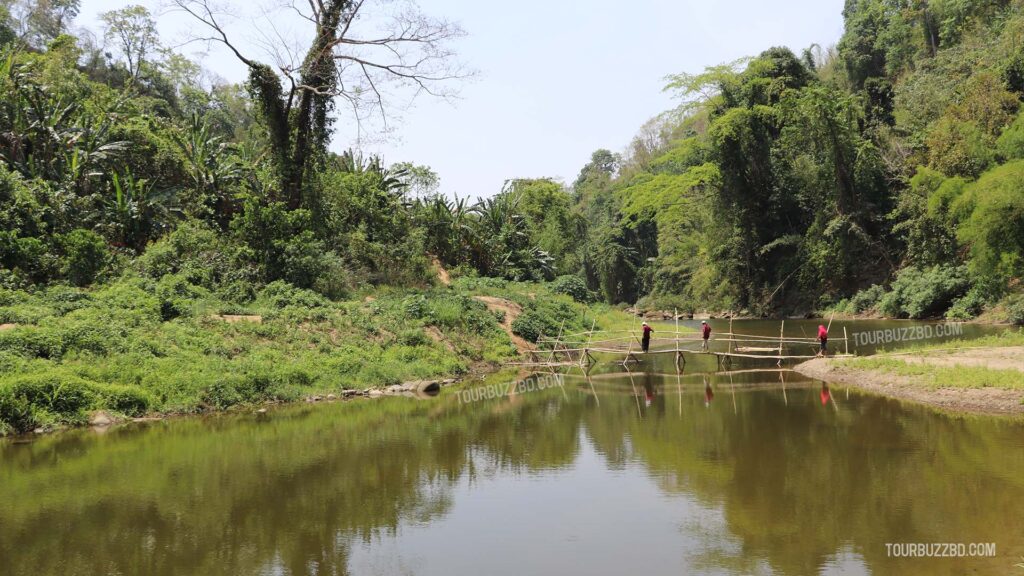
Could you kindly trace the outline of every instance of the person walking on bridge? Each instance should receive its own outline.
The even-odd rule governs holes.
[[[709,352],[709,339],[711,335],[712,330],[710,326],[706,321],[702,321],[702,339],[703,337],[702,350],[704,352]]]
[[[827,347],[828,331],[824,325],[819,325],[818,334],[817,338],[820,343],[820,349],[817,356],[827,356]]]
[[[651,337],[651,333],[653,330],[645,320],[642,324],[642,328],[643,332],[641,343],[642,351],[646,354],[649,350],[650,341]]]

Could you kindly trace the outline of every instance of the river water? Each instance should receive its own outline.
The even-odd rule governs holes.
[[[428,401],[402,398],[280,408],[267,413],[176,419],[97,432],[81,430],[26,441],[0,441],[0,575],[355,574],[495,575],[708,574],[1024,574],[1024,453],[1024,422],[1015,419],[947,415],[924,407],[807,380],[773,366],[733,365],[731,373],[715,373],[714,361],[692,360],[679,375],[667,356],[657,364],[644,361],[627,375],[605,362],[588,379],[579,372],[533,381],[519,394],[488,399],[455,387]],[[908,543],[994,544],[993,557],[903,558],[890,554]],[[778,334],[778,324],[750,322],[743,330]],[[508,374],[479,385],[507,385]]]

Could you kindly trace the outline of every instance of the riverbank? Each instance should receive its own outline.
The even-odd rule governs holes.
[[[799,365],[794,369],[803,375],[835,384],[848,385],[897,398],[909,400],[957,412],[1004,414],[1024,414],[1024,332],[1009,331],[1003,335],[970,342],[955,342],[856,359],[815,359]]]
[[[609,306],[581,304],[543,284],[515,283],[492,279],[462,278],[441,286],[417,290],[381,290],[336,302],[280,282],[266,286],[244,304],[220,301],[207,293],[130,276],[90,290],[58,286],[31,292],[0,289],[0,356],[0,436],[84,425],[99,412],[110,420],[223,411],[235,407],[367,394],[367,389],[383,390],[415,381],[456,379],[490,372],[528,347],[541,335],[555,335],[561,326],[567,331],[616,328],[634,322],[630,316]]]

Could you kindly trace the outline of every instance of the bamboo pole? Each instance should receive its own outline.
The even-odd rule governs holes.
[[[675,347],[678,352],[679,346],[679,326],[678,309],[674,307],[675,336]]]
[[[627,373],[630,379],[631,385],[633,391],[633,395],[635,399],[638,412],[638,416],[641,420],[643,417],[640,402],[634,379],[631,370],[630,372],[627,367]]]
[[[784,318],[781,322],[780,330],[779,345],[778,351],[779,359],[777,365],[781,367],[782,361],[783,347],[784,331],[784,327],[785,321]]]
[[[682,417],[682,395],[681,372],[677,364],[676,374],[679,403],[678,412],[679,410],[679,416]]]
[[[845,354],[849,356],[849,344],[848,340],[847,329],[845,324],[843,328],[844,334]]]
[[[733,344],[732,340],[733,332],[733,319],[731,315],[730,317],[729,328],[730,337],[728,351],[730,353],[732,353]]]
[[[782,389],[785,405],[788,406],[788,399],[786,391],[786,385],[784,377],[784,372],[780,371],[779,374],[782,385]]]
[[[559,330],[558,335],[552,348],[550,356],[550,361],[554,363],[557,348],[559,343],[560,342],[565,321],[563,320],[560,326]]]

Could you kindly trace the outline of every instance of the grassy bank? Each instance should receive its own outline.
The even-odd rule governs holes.
[[[924,385],[933,388],[980,388],[989,387],[1013,390],[1024,390],[1024,374],[1017,368],[998,368],[1004,364],[992,358],[992,367],[971,364],[985,360],[985,355],[1001,349],[1024,347],[1024,330],[1009,330],[1003,333],[971,340],[963,340],[906,347],[891,355],[883,354],[879,356],[836,361],[855,369],[877,371],[893,375],[910,377]],[[1024,367],[1024,356],[1018,358],[1018,362]],[[934,361],[941,359],[942,363]]]
[[[226,302],[171,275],[158,281],[132,276],[89,290],[56,286],[31,292],[0,289],[0,435],[85,423],[91,410],[105,410],[124,417],[158,413],[196,413],[270,401],[291,401],[313,394],[337,393],[345,389],[378,387],[415,379],[454,376],[491,368],[517,353],[505,324],[529,341],[543,334],[553,335],[564,321],[566,330],[585,330],[596,320],[598,328],[614,328],[631,322],[627,314],[602,305],[589,306],[554,292],[550,285],[513,283],[489,279],[458,279],[451,286],[417,290],[385,290],[339,302],[279,282],[268,285],[245,303]],[[481,295],[502,299],[519,316],[513,321],[478,299]]]
[[[909,363],[895,358],[867,358],[845,361],[846,366],[861,370],[877,371],[892,375],[911,377],[929,388],[981,388],[990,387],[1011,390],[1024,390],[1024,375],[1020,370],[1010,369],[996,369],[980,366],[957,365],[953,366],[939,366],[926,363]]]
[[[955,341],[904,348],[897,352],[856,359],[816,359],[798,366],[796,370],[804,375],[831,382],[855,386],[896,397],[908,399],[957,411],[1016,413],[1024,413],[1024,330],[1009,330],[1001,334],[972,340]]]

